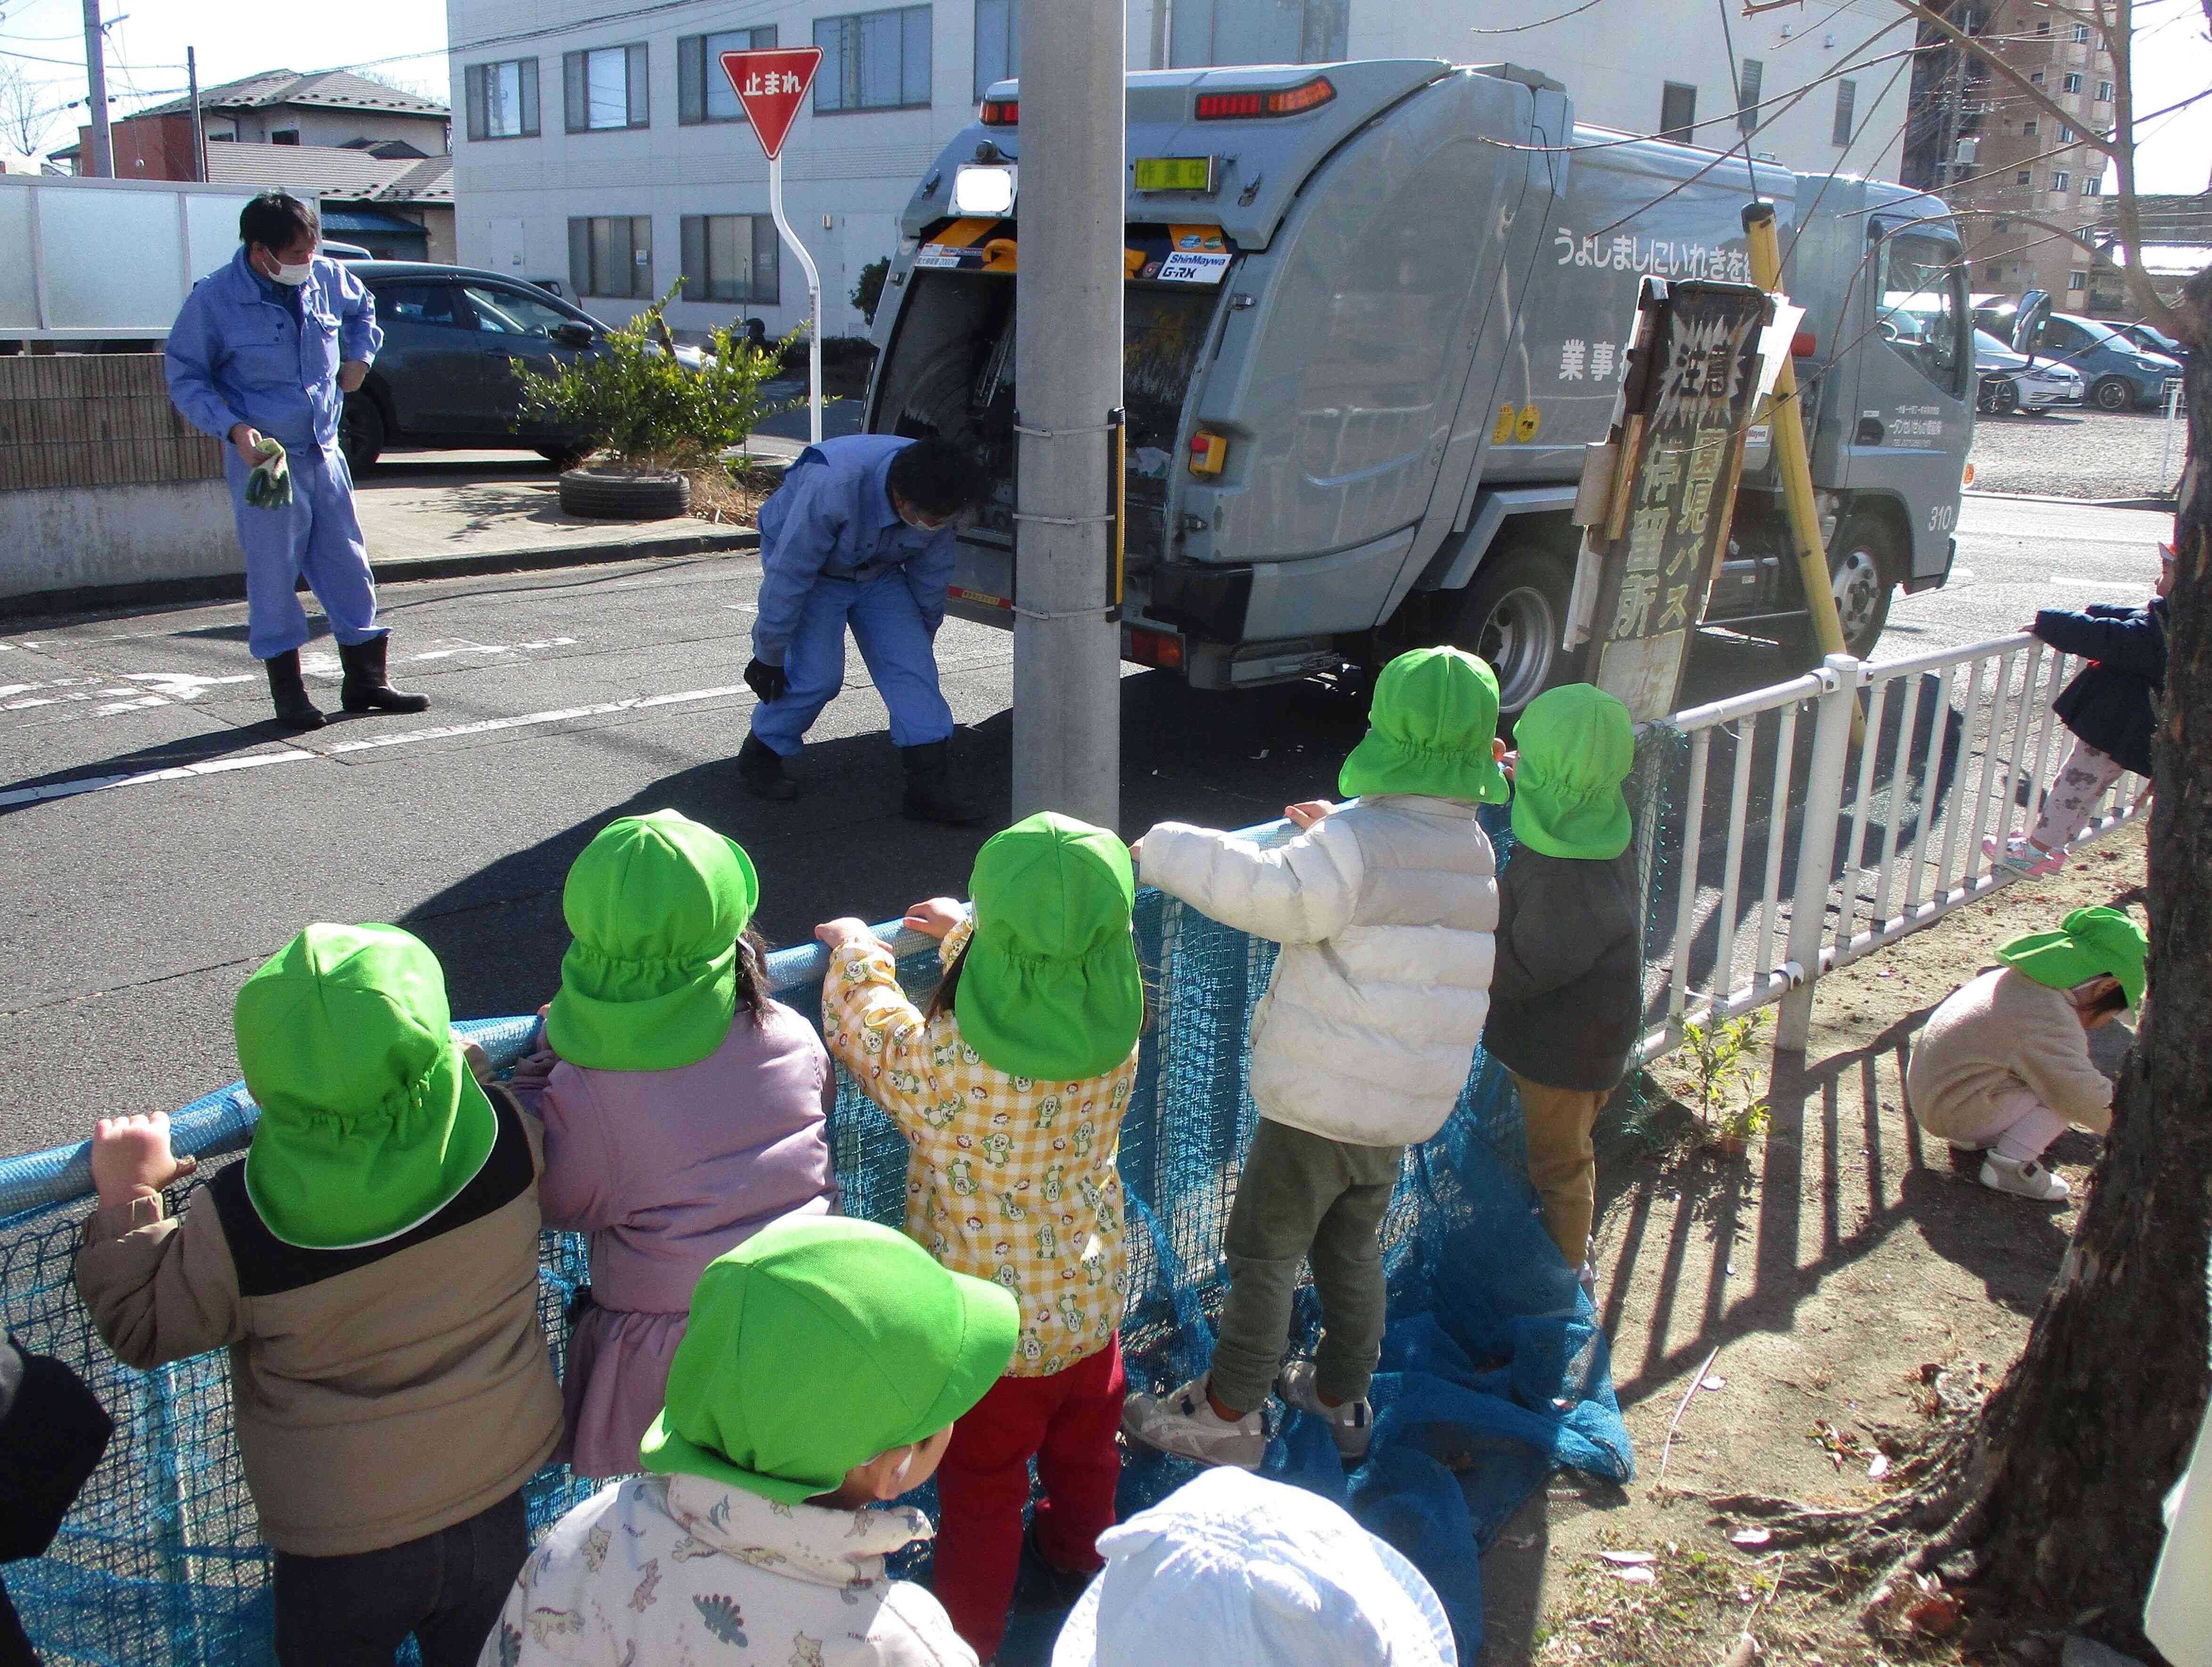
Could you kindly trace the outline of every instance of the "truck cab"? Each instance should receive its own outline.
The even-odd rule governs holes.
[[[1930,296],[1938,237],[1924,198],[1855,180],[1808,180],[1697,149],[1576,127],[1565,88],[1520,66],[1403,59],[1130,75],[1124,269],[1127,459],[1125,655],[1216,688],[1254,686],[1380,660],[1416,642],[1456,642],[1496,666],[1508,712],[1579,669],[1564,642],[1578,538],[1569,520],[1584,446],[1607,433],[1643,276],[1748,279],[1740,210],[1755,197],[1775,203],[1791,261],[1784,283],[1805,283],[1816,435],[1841,421],[1856,437],[1815,452],[1837,571],[1869,647],[1893,585],[1942,582],[1972,405],[1970,330],[1956,264]],[[963,537],[951,605],[968,617],[1008,625],[1018,586],[1013,534],[1020,133],[1019,84],[1000,82],[915,190],[877,321],[880,355],[865,420],[870,431],[953,437],[982,460],[991,492]],[[1763,435],[1753,436],[1734,551],[1706,615],[1784,636],[1806,625]]]

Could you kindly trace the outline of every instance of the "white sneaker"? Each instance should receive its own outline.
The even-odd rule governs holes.
[[[1276,1390],[1286,1404],[1316,1416],[1328,1424],[1341,1458],[1349,1461],[1363,1459],[1372,1440],[1373,1414],[1370,1403],[1365,1397],[1332,1407],[1323,1402],[1318,1395],[1316,1363],[1300,1358],[1289,1363],[1277,1379]]]
[[[1255,1408],[1233,1423],[1222,1419],[1212,1410],[1207,1397],[1207,1378],[1203,1376],[1164,1396],[1129,1395],[1121,1417],[1123,1432],[1133,1441],[1209,1464],[1258,1469],[1268,1443],[1261,1409]]]
[[[2019,1160],[1992,1151],[1985,1154],[1979,1175],[1980,1183],[1990,1189],[2039,1202],[2064,1202],[2070,1195],[2069,1183],[2033,1159]]]

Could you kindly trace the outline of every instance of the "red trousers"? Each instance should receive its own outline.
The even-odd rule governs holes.
[[[957,1628],[984,1662],[994,1657],[1004,1633],[1022,1552],[1024,1506],[1030,1496],[1030,1461],[1034,1457],[1044,1494],[1034,1511],[1038,1548],[1049,1563],[1064,1571],[1089,1573],[1103,1567],[1095,1540],[1115,1522],[1120,1459],[1116,1439],[1127,1388],[1117,1332],[1103,1349],[1049,1377],[1004,1377],[958,1421],[936,1475],[941,1513],[933,1555],[933,1590]]]

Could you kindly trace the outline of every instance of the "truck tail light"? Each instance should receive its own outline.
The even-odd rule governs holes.
[[[1188,468],[1192,476],[1213,477],[1221,474],[1225,464],[1227,441],[1224,436],[1201,429],[1194,432],[1189,445]]]
[[[1184,663],[1184,646],[1182,637],[1173,633],[1137,627],[1125,629],[1125,657],[1137,663],[1163,669],[1180,670]]]
[[[986,100],[981,106],[981,124],[988,126],[1015,126],[1018,125],[1018,100]]]
[[[1965,465],[1962,473],[1962,489],[1971,487],[1976,477],[1976,466],[1970,461]]]
[[[1326,76],[1317,76],[1295,88],[1273,92],[1232,92],[1200,94],[1194,102],[1194,118],[1199,120],[1263,119],[1302,113],[1331,101],[1337,94],[1333,84]]]
[[[1817,343],[1814,332],[1809,330],[1800,330],[1792,336],[1790,351],[1793,358],[1805,358],[1813,356],[1816,350]]]

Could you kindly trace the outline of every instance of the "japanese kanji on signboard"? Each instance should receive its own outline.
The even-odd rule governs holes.
[[[776,161],[791,129],[802,100],[817,74],[824,53],[818,46],[725,52],[719,60],[769,160]]]
[[[1760,336],[1771,314],[1772,298],[1751,284],[1644,280],[1618,422],[1610,442],[1614,470],[1601,517],[1586,528],[1586,550],[1599,557],[1601,576],[1590,622],[1592,681],[1622,700],[1639,723],[1662,718],[1675,707],[1690,645],[1727,547],[1735,497],[1760,380]]]

